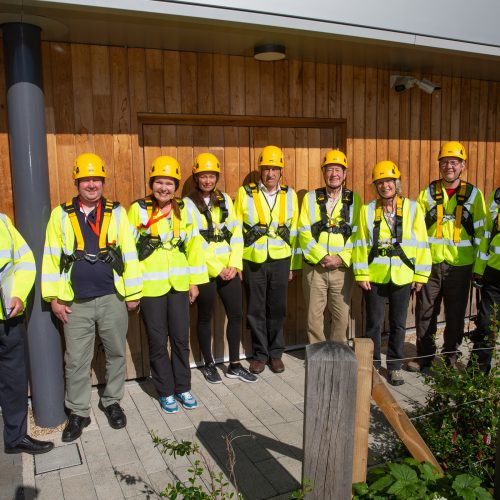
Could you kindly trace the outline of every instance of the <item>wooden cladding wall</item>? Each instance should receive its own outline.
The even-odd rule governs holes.
[[[159,147],[175,147],[187,175],[197,148],[183,145],[183,133],[193,134],[202,144],[220,144],[214,151],[230,169],[239,168],[223,181],[232,195],[244,176],[241,165],[252,165],[251,151],[227,145],[226,134],[241,134],[241,129],[216,127],[209,129],[201,122],[188,131],[185,125],[179,125],[174,136],[170,125],[149,122],[147,116],[173,115],[218,115],[240,117],[278,117],[290,119],[332,120],[332,131],[340,123],[343,127],[338,141],[331,132],[281,127],[285,132],[272,127],[265,132],[278,146],[285,146],[288,161],[295,167],[287,172],[287,181],[301,189],[313,189],[321,183],[319,166],[322,152],[329,147],[344,144],[349,161],[348,184],[368,201],[373,195],[369,179],[374,162],[390,158],[400,166],[404,193],[415,199],[419,190],[437,175],[436,158],[440,143],[451,139],[464,141],[469,158],[465,177],[487,193],[500,184],[500,111],[500,83],[449,77],[436,74],[414,75],[428,78],[442,88],[430,96],[416,89],[399,95],[390,89],[390,70],[308,62],[293,60],[267,63],[244,57],[145,49],[54,43],[42,43],[42,49],[51,201],[53,206],[66,200],[74,191],[71,169],[75,156],[81,152],[94,151],[103,157],[108,166],[110,177],[106,185],[106,194],[128,206],[131,201],[144,195],[149,157],[148,144],[152,145],[151,134],[159,134]],[[10,171],[3,50],[0,52],[0,210],[14,217]],[[129,377],[147,373],[147,343],[138,321],[133,318],[129,338],[130,358]],[[296,288],[289,310],[300,310],[301,298]],[[298,340],[295,332],[289,340],[293,343]]]

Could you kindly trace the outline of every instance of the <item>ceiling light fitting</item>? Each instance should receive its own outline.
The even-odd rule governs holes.
[[[254,59],[261,61],[276,61],[284,59],[286,56],[286,51],[285,46],[278,44],[264,44],[262,45],[255,46],[254,51]]]

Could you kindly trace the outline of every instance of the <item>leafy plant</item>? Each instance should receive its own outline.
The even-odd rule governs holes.
[[[470,473],[480,478],[482,484],[489,488],[493,486],[495,469],[496,436],[500,411],[500,370],[497,350],[493,349],[493,363],[490,373],[480,370],[474,359],[467,370],[459,371],[443,364],[433,367],[433,376],[425,378],[425,382],[430,388],[425,407],[414,416],[413,423],[443,468],[456,474],[463,473]],[[494,334],[495,343],[498,336],[498,325]]]
[[[242,495],[237,491],[229,491],[229,484],[222,472],[215,472],[214,465],[208,458],[201,448],[199,444],[188,441],[177,441],[159,437],[152,431],[150,431],[154,446],[160,449],[160,453],[167,453],[175,458],[178,456],[187,456],[194,455],[193,466],[188,468],[189,476],[186,482],[178,481],[174,483],[169,483],[165,489],[160,495],[170,499],[208,500],[219,499],[223,500],[235,498],[242,499]],[[210,484],[207,488],[201,478],[205,469],[207,470]],[[232,438],[227,436],[226,443],[230,447]],[[234,469],[234,463],[230,465],[230,469]]]
[[[384,467],[375,468],[369,471],[366,483],[358,483],[353,485],[354,499],[393,499],[416,500],[426,499],[445,500],[465,499],[470,500],[485,500],[493,498],[489,492],[481,486],[481,479],[469,474],[462,474],[455,476],[447,474],[443,477],[434,466],[427,462],[421,463],[411,458],[407,458],[398,463],[389,463]]]

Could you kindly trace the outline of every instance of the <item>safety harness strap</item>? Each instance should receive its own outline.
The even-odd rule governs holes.
[[[390,257],[399,257],[403,263],[407,266],[414,272],[415,268],[414,264],[406,255],[402,247],[401,247],[403,227],[403,198],[398,194],[396,204],[396,210],[394,234],[396,240],[390,248],[379,248],[380,226],[382,218],[382,203],[380,199],[377,199],[373,227],[373,243],[368,258],[369,265],[378,255]]]
[[[472,185],[462,180],[461,179],[459,188],[456,194],[457,202],[454,215],[455,219],[453,237],[454,244],[460,242],[460,236],[461,226],[465,229],[471,238],[475,235],[470,213],[464,206],[472,191]],[[426,213],[425,220],[428,230],[436,222],[436,238],[441,239],[443,235],[444,208],[443,203],[444,198],[442,186],[440,180],[435,180],[429,186],[430,194],[435,202],[435,206]]]
[[[339,224],[335,226],[331,226],[326,207],[327,201],[327,196],[326,187],[315,189],[316,203],[318,204],[320,212],[320,221],[314,223],[311,228],[312,233],[314,238],[318,241],[320,234],[325,231],[331,233],[342,233],[345,242],[352,233],[352,229],[350,225],[350,208],[353,202],[353,193],[351,190],[343,188],[342,191],[342,205]]]
[[[73,200],[70,200],[62,204],[62,209],[68,214],[76,240],[76,250],[84,252],[84,239],[77,216],[74,205]],[[103,220],[99,235],[99,249],[102,250],[106,249],[107,245],[107,235],[108,231],[113,208],[114,208],[114,203],[108,200],[102,199],[105,205]]]

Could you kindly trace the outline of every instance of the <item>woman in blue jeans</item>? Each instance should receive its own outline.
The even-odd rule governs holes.
[[[385,303],[389,300],[389,315],[390,329],[387,358],[388,381],[393,385],[403,385],[404,379],[401,371],[408,304],[412,290],[418,292],[427,281],[431,270],[431,258],[423,212],[416,202],[401,196],[400,173],[397,166],[391,161],[381,161],[375,165],[371,178],[378,198],[362,207],[352,257],[355,279],[363,291],[366,310],[366,328],[365,335],[374,341],[374,365],[377,370],[381,365],[381,333],[384,319]]]

